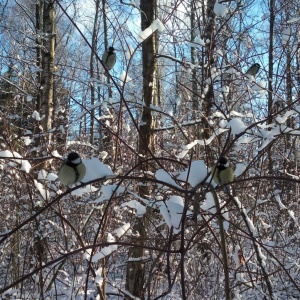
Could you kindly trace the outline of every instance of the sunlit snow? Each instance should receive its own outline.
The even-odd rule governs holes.
[[[86,167],[86,174],[82,181],[82,182],[86,182],[100,178],[107,177],[105,176],[110,176],[114,175],[111,169],[108,165],[104,164],[97,158],[92,158],[90,159],[82,159],[82,161]]]
[[[163,32],[165,28],[162,22],[158,19],[155,19],[152,24],[147,28],[143,31],[138,34],[139,43],[140,42],[142,42],[150,36],[157,30],[160,32]]]
[[[177,177],[179,180],[186,181],[193,187],[202,182],[206,177],[208,173],[208,170],[206,165],[204,161],[202,160],[196,160],[198,161],[193,161],[190,166],[190,168],[188,168],[181,172],[180,173]]]
[[[169,173],[162,169],[160,169],[156,171],[155,175],[156,179],[169,184],[178,188],[181,188],[174,180]]]
[[[31,168],[31,163],[30,165],[29,161],[20,159],[10,159],[14,162],[21,165],[20,170],[25,171],[27,173],[29,173]],[[0,157],[4,157],[11,158],[13,157],[18,158],[22,158],[22,156],[18,153],[14,151],[12,152],[8,150],[3,150],[5,151],[0,151]]]
[[[159,208],[160,206],[160,211],[165,220],[166,224],[171,228],[172,226],[175,234],[180,232],[181,228],[180,224],[181,222],[184,204],[183,198],[179,196],[171,196],[169,199],[164,202],[158,202]]]
[[[231,129],[231,134],[233,135],[237,135],[243,132],[244,132],[247,127],[240,118],[234,118],[228,122],[228,125]]]

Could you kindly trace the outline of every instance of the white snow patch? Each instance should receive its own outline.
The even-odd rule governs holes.
[[[41,180],[46,180],[47,175],[47,171],[43,169],[41,169],[38,174],[38,179]]]
[[[274,196],[275,199],[279,205],[280,209],[287,209],[287,208],[282,202],[279,195],[278,194]]]
[[[279,123],[282,124],[282,123],[286,122],[287,119],[291,116],[295,114],[295,111],[294,110],[290,110],[286,112],[285,113],[283,116],[277,116],[275,120]]]
[[[223,17],[228,13],[228,9],[227,6],[224,5],[217,2],[216,2],[214,6],[214,13],[218,16]]]
[[[181,188],[174,180],[169,173],[162,169],[160,169],[156,171],[155,176],[156,179],[171,185],[178,188]]]
[[[96,262],[101,259],[109,255],[114,251],[117,250],[117,245],[111,245],[101,248],[100,252],[99,252],[94,255],[93,256],[91,261],[94,262]],[[115,238],[113,237],[111,233],[108,233],[107,242],[109,243],[113,243],[115,242]]]
[[[110,199],[112,196],[113,195],[117,197],[118,196],[123,193],[124,193],[125,189],[124,187],[117,184],[112,184],[114,185],[103,185],[101,188],[101,196],[94,201],[90,202],[91,203],[97,203],[97,204]]]
[[[103,268],[101,267],[99,267],[95,272],[96,276],[94,280],[95,280],[95,284],[96,282],[99,286],[100,285],[103,283],[104,278],[102,276],[103,270],[102,272]]]
[[[95,192],[99,189],[97,188],[96,188],[91,185],[85,185],[84,187],[80,188],[77,189],[71,192],[71,195],[80,197],[81,196],[87,193],[90,193]]]
[[[247,167],[247,165],[243,163],[237,163],[235,168],[234,175],[236,177],[240,176],[245,171]]]
[[[128,73],[127,72],[123,70],[120,76],[120,80],[123,82],[121,83],[128,82],[132,81],[132,78],[128,76]]]
[[[35,180],[34,179],[34,184],[37,189],[40,193],[44,200],[46,200],[50,198],[50,194],[48,190],[46,190],[42,184]]]
[[[174,231],[175,234],[179,233],[181,229],[181,224],[180,226],[184,206],[184,202],[182,197],[173,195],[169,199],[164,202],[157,202],[160,207],[160,211],[165,220],[166,224],[170,227],[169,228],[173,227]]]
[[[261,82],[257,82],[252,88],[252,90],[257,92],[260,93],[261,97],[263,97],[265,95],[267,82],[265,81],[259,81]]]
[[[32,138],[31,140],[29,136],[25,136],[20,138],[22,139],[22,140],[26,146],[30,145],[33,141]]]
[[[198,161],[193,161],[190,166],[190,168],[188,168],[181,172],[177,178],[183,181],[187,181],[190,185],[194,187],[205,179],[208,173],[208,169],[204,161],[202,160],[196,160]]]
[[[108,176],[112,176],[114,175],[111,169],[108,165],[104,164],[97,158],[93,158],[89,159],[82,159],[82,161],[86,167],[86,174],[82,181],[83,182],[89,182],[89,181]]]
[[[25,171],[27,173],[29,173],[31,168],[31,164],[26,160],[18,159],[13,159],[13,157],[18,158],[22,158],[22,156],[18,153],[14,151],[12,152],[8,150],[3,150],[5,151],[0,151],[0,157],[6,157],[11,159],[11,161],[16,162],[16,163],[21,165],[20,170]]]
[[[44,117],[45,116],[40,117],[40,114],[36,111],[35,110],[32,114],[32,118],[38,121],[41,121]]]
[[[228,122],[228,126],[232,129],[231,130],[232,135],[237,135],[243,132],[244,132],[247,127],[240,118],[234,118]]]
[[[216,212],[215,200],[214,199],[213,194],[209,192],[210,193],[206,193],[205,198],[205,200],[200,207],[202,207],[200,208],[206,211],[208,211],[212,214],[215,214]]]
[[[160,32],[163,32],[165,28],[162,22],[158,19],[155,19],[152,24],[147,28],[138,34],[138,38],[139,42],[142,42],[150,36],[157,30]]]

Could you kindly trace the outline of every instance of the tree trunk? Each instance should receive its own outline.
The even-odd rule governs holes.
[[[155,56],[157,47],[157,39],[154,32],[154,34],[142,42],[143,80],[143,95],[144,105],[142,113],[142,125],[140,126],[139,147],[139,158],[141,167],[144,172],[150,170],[150,166],[146,163],[143,163],[143,160],[149,158],[154,148],[154,141],[153,130],[154,122],[150,107],[150,104],[157,105],[157,90],[156,85],[157,65],[157,61]],[[144,253],[143,245],[145,241],[146,229],[145,219],[141,218],[138,218],[134,227],[134,231],[139,233],[139,238],[134,238],[133,243],[138,244],[140,247],[132,247],[129,251],[129,258],[141,258],[140,260],[128,262],[126,284],[126,289],[133,295],[142,299],[144,299],[144,288],[145,266],[142,260]],[[141,29],[143,30],[150,26],[155,17],[156,5],[156,0],[141,0],[140,4],[141,14]],[[150,188],[147,186],[139,186],[139,193],[142,197],[150,194]]]
[[[54,2],[51,0],[44,0],[43,23],[43,29],[44,41],[42,55],[42,65],[41,88],[41,113],[45,116],[42,122],[43,130],[47,131],[52,128],[53,105],[54,85],[54,77],[53,73],[54,69],[55,45],[55,13]],[[49,139],[50,142],[50,136]]]
[[[98,31],[99,25],[98,27],[99,19],[99,10],[100,0],[96,0],[95,3],[95,14],[93,28],[92,37],[92,41],[91,46],[92,46],[90,58],[90,76],[91,78],[95,78],[95,66],[94,68],[95,62],[95,53],[97,50],[97,41]],[[95,103],[95,99],[96,97],[95,92],[95,87],[93,82],[92,81],[90,85],[91,97],[91,106],[92,108],[90,114],[90,142],[93,146],[94,143],[95,115],[95,110],[93,107]]]
[[[268,124],[272,124],[272,118],[271,113],[272,115],[273,99],[273,86],[272,82],[273,78],[273,61],[274,41],[274,24],[275,20],[274,5],[274,0],[270,0],[270,27],[269,48],[269,64],[268,62],[269,68],[269,74],[268,79],[269,77],[268,86]],[[270,148],[268,151],[268,165],[269,173],[271,174],[273,170],[273,167],[272,152]]]

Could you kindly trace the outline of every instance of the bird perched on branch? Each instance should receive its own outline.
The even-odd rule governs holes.
[[[213,179],[217,184],[221,184],[221,185],[229,183],[233,181],[234,179],[234,173],[233,169],[229,166],[228,161],[225,157],[220,157],[218,161],[218,163],[216,167],[212,167],[211,172]],[[224,192],[229,193],[230,191],[229,185],[224,187]]]
[[[254,77],[255,77],[257,73],[258,73],[260,68],[260,64],[256,63],[254,64],[250,67],[246,73],[246,75],[250,75]]]
[[[72,152],[70,153],[69,153],[66,160],[61,167],[58,174],[58,178],[62,184],[67,185],[73,184],[82,180],[84,177],[86,173],[86,168],[77,152]]]
[[[105,51],[102,57],[102,61],[109,71],[110,70],[114,67],[114,66],[116,62],[116,54],[114,53],[114,49],[115,50],[113,46],[109,47],[108,51]]]

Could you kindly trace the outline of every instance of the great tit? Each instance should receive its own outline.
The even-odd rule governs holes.
[[[102,57],[102,62],[104,63],[108,70],[111,70],[114,66],[116,62],[116,54],[114,52],[114,47],[110,46],[112,47],[109,47],[108,51],[105,51]]]
[[[227,159],[224,157],[220,157],[220,158],[216,167],[212,167],[211,170],[211,174],[213,175],[213,179],[217,184],[221,184],[221,185],[229,183],[233,181],[234,179],[234,172],[232,168],[230,167],[229,167]],[[224,192],[229,193],[230,191],[229,185],[224,187]]]
[[[246,75],[250,75],[255,77],[257,73],[258,73],[260,68],[260,64],[256,63],[254,64],[250,67],[246,73]]]
[[[60,169],[58,174],[58,178],[62,184],[67,185],[73,184],[83,179],[86,173],[86,168],[77,152],[72,152],[68,154],[67,159],[63,164]]]

